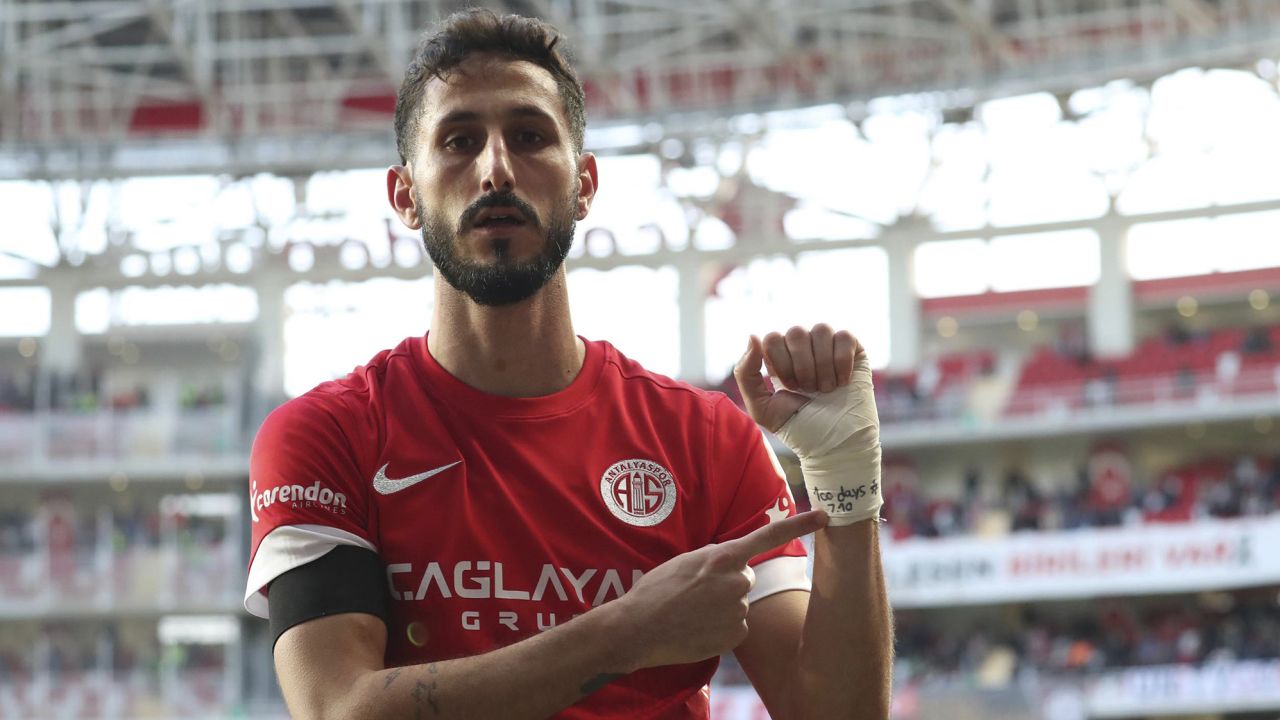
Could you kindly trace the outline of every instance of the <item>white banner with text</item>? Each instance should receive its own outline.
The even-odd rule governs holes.
[[[1262,660],[1192,666],[1160,666],[1128,669],[1104,674],[1094,682],[1086,695],[1088,715],[1094,718],[1115,718],[1161,715],[1258,711],[1273,711],[1280,708],[1280,660]]]
[[[1059,532],[1019,533],[997,538],[913,539],[883,543],[883,558],[890,599],[896,607],[928,607],[1054,599],[1155,594],[1255,586],[1280,582],[1280,553],[1268,551],[1280,546],[1280,514],[1263,517],[1116,528],[1086,529]]]

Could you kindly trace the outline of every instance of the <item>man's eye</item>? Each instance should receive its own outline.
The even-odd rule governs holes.
[[[453,136],[446,140],[445,145],[446,148],[454,150],[459,150],[469,148],[473,143],[472,137],[464,136]]]
[[[519,142],[529,144],[537,144],[543,141],[543,137],[538,131],[526,130],[518,132],[516,138]]]

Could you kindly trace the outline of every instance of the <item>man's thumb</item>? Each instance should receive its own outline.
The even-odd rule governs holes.
[[[747,348],[734,369],[734,375],[748,412],[755,415],[754,409],[767,400],[772,396],[772,392],[761,372],[761,367],[764,359],[762,342],[756,336],[750,335]]]

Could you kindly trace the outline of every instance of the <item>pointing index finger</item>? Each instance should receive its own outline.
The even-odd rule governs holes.
[[[742,537],[725,542],[721,546],[731,549],[741,560],[744,564],[757,555],[780,546],[790,541],[811,533],[826,526],[828,519],[824,511],[814,510],[770,523]]]

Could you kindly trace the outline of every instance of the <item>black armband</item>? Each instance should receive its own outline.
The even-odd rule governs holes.
[[[269,622],[273,645],[286,630],[301,623],[321,617],[343,613],[363,613],[375,615],[389,625],[389,612],[383,567],[379,556],[371,550],[349,545],[338,545],[318,559],[287,571],[271,582],[268,588],[269,606]]]

